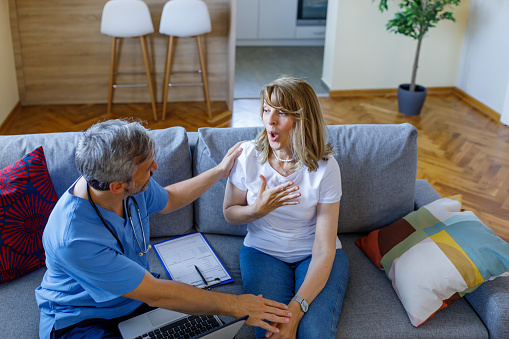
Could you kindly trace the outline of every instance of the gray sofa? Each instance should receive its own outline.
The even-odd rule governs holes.
[[[350,278],[338,325],[338,338],[430,338],[434,337],[455,338],[509,338],[509,278],[500,278],[486,283],[472,293],[439,312],[419,328],[412,326],[385,273],[377,268],[353,242],[368,232],[389,224],[410,212],[440,197],[426,180],[416,180],[417,154],[417,130],[410,124],[396,125],[362,125],[328,126],[328,137],[334,146],[337,160],[341,167],[343,191],[338,232],[350,262]],[[234,283],[216,287],[216,291],[239,294],[243,292],[238,257],[246,227],[227,224],[222,214],[222,203],[226,179],[222,179],[193,204],[168,215],[151,216],[151,243],[194,231],[202,232],[234,278]],[[188,133],[181,127],[152,131],[157,144],[156,157],[160,168],[154,173],[154,178],[163,185],[189,178],[202,172],[218,163],[226,152],[236,141],[253,139],[260,128],[202,128],[198,132]],[[0,136],[0,169],[5,167],[42,144],[51,178],[59,197],[78,176],[74,161],[74,148],[81,133],[55,133],[34,135]],[[34,338],[38,336],[39,313],[33,292],[40,283],[46,268],[41,268],[20,278],[0,285],[0,325],[2,338]],[[153,272],[160,273],[163,280],[168,277],[152,250],[149,255]],[[237,338],[252,338],[255,332],[248,326],[244,326]]]

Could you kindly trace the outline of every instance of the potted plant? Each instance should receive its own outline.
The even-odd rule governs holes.
[[[403,84],[398,87],[398,104],[400,112],[409,115],[415,115],[419,114],[422,108],[427,92],[426,88],[415,83],[421,46],[423,38],[430,28],[434,27],[440,20],[450,20],[455,21],[453,13],[447,10],[451,6],[458,6],[461,0],[401,0],[399,4],[400,11],[395,13],[395,17],[388,22],[386,26],[387,30],[398,34],[402,34],[417,40],[417,45],[410,84]],[[380,0],[379,8],[381,12],[388,9],[388,0]]]

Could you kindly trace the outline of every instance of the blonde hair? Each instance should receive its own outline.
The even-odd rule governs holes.
[[[318,167],[318,161],[328,159],[325,157],[333,153],[333,149],[331,144],[326,142],[326,132],[325,123],[319,101],[312,87],[303,80],[291,77],[282,77],[269,84],[264,86],[260,94],[262,101],[261,114],[263,117],[263,102],[275,109],[287,114],[294,122],[294,126],[291,132],[292,157],[296,159],[296,163],[291,168],[294,172],[304,166],[308,167],[309,171],[316,171]],[[267,132],[264,128],[255,140],[256,148],[260,153],[258,161],[262,164],[268,160],[270,148]]]

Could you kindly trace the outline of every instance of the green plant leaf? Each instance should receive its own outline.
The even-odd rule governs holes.
[[[386,26],[387,31],[397,34],[401,34],[412,38],[418,41],[418,45],[413,70],[412,79],[415,79],[415,75],[417,68],[422,39],[429,30],[431,28],[435,27],[438,22],[442,20],[450,20],[455,22],[455,18],[450,10],[451,8],[460,4],[460,0],[392,0],[398,2],[398,6],[399,10],[395,13],[393,18],[389,20]],[[379,0],[378,8],[382,12],[389,10],[389,0]],[[415,85],[415,81],[412,81],[412,85]]]

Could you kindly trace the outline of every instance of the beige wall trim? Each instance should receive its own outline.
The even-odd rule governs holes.
[[[237,0],[231,0],[229,8],[230,26],[228,42],[228,49],[227,56],[228,60],[226,81],[227,91],[226,103],[229,111],[233,111],[234,90],[235,74],[236,50],[236,32],[237,20],[236,16],[237,10]]]
[[[353,97],[380,96],[397,96],[397,89],[365,89],[363,90],[333,90],[329,91],[329,96],[334,98],[336,97],[340,98]]]
[[[11,26],[11,32],[14,52],[14,56],[16,71],[18,90],[20,100],[22,104],[25,103],[25,80],[23,63],[21,45],[20,35],[19,30],[19,22],[18,15],[17,4],[16,0],[9,0],[9,15]]]
[[[469,95],[458,88],[454,87],[454,94],[477,109],[483,114],[497,121],[500,121],[501,115],[495,111],[479,101],[475,99]]]
[[[385,96],[383,97],[392,96],[397,96],[397,89],[373,89],[351,90],[334,90],[329,92],[329,97],[355,97],[378,96]],[[428,94],[453,94],[456,87],[428,87]]]
[[[0,135],[8,134],[8,130],[13,121],[17,118],[16,117],[21,110],[22,106],[20,101],[18,101],[18,102],[0,126]]]

